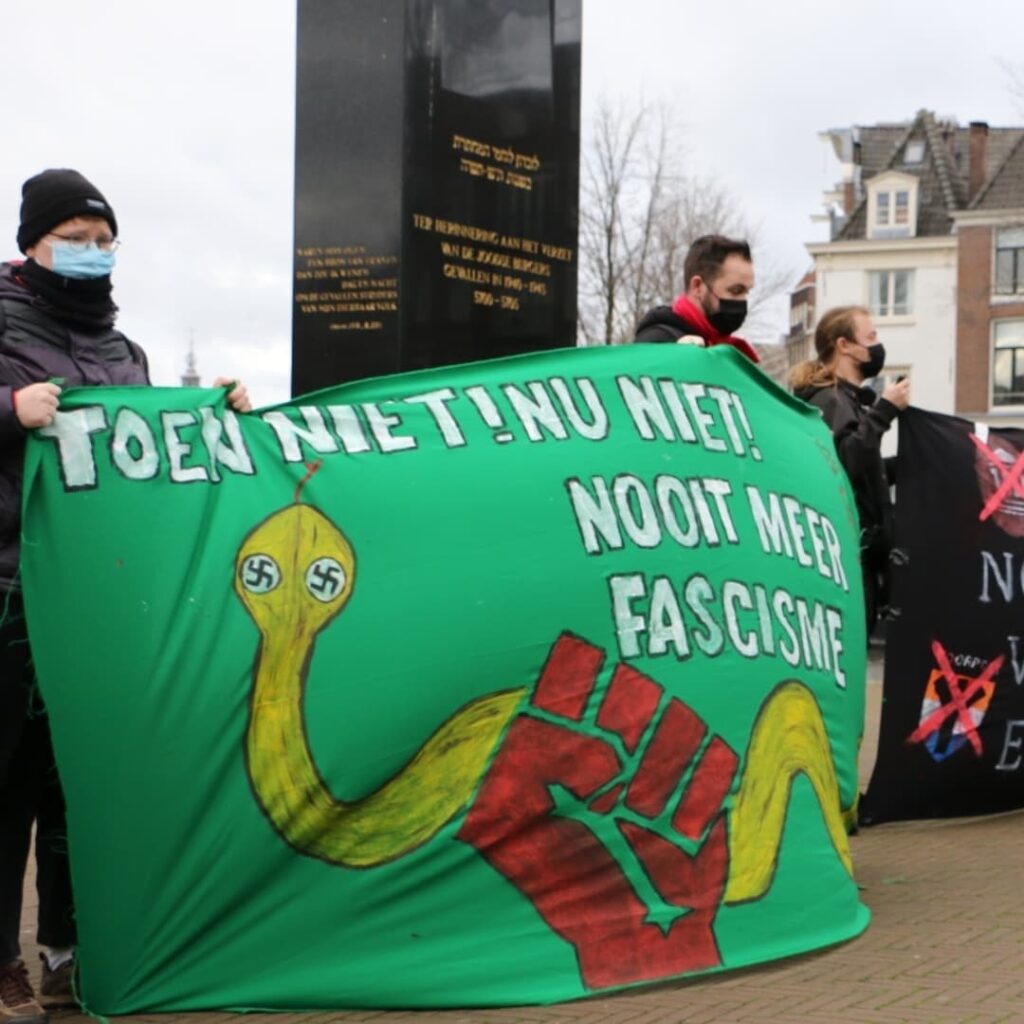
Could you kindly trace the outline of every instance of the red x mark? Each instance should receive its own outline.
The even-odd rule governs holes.
[[[956,713],[968,739],[978,756],[984,751],[969,709],[969,700],[998,673],[1005,659],[1003,654],[990,662],[982,673],[961,690],[947,654],[937,640],[932,643],[932,652],[950,690],[950,699],[920,723],[917,729],[908,737],[907,742],[919,742],[941,727],[947,718]]]
[[[980,512],[979,521],[985,521],[993,514],[1012,491],[1020,498],[1024,498],[1024,488],[1021,484],[1021,477],[1024,472],[1024,450],[1020,453],[1012,466],[1008,470],[998,456],[975,435],[971,433],[970,438],[977,448],[994,467],[1002,478],[1001,483]]]

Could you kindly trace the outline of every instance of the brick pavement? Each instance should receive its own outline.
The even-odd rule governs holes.
[[[511,1009],[397,1012],[373,1010],[266,1015],[267,1024],[360,1024],[552,1024],[583,1021],[593,1024],[893,1024],[908,1022],[935,1024],[1022,1024],[1024,1014],[1024,812],[975,819],[888,824],[863,831],[852,840],[857,877],[874,918],[865,935],[834,949],[700,981],[660,985],[598,999],[549,1007],[519,1007]],[[867,725],[860,772],[866,777],[873,759],[880,695],[880,661],[872,659]],[[237,1014],[176,1013],[118,1018],[130,1024],[237,1024]],[[37,968],[30,921],[34,916],[34,891],[27,889],[23,937],[27,959]],[[56,1015],[54,1024],[88,1024],[84,1015],[69,1012]]]

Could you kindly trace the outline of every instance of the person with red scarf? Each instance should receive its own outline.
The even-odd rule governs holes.
[[[754,269],[748,243],[718,235],[706,235],[695,240],[688,251],[684,266],[686,291],[677,297],[671,306],[659,306],[650,310],[638,325],[635,340],[639,342],[674,342],[698,344],[705,347],[727,343],[755,363],[761,362],[751,343],[733,334],[744,322],[747,312],[747,298],[754,285]]]

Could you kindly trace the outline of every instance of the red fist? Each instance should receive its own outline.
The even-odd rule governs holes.
[[[676,697],[664,702],[662,686],[626,665],[618,664],[596,716],[599,737],[581,727],[605,656],[602,650],[566,632],[554,645],[534,692],[531,704],[546,717],[526,712],[515,718],[458,835],[531,900],[548,925],[575,948],[583,981],[591,989],[657,979],[715,966],[721,961],[712,927],[728,874],[728,846],[722,804],[732,784],[739,758],[718,736],[707,741],[706,724]],[[582,820],[558,815],[551,789],[559,785],[596,815],[611,816],[625,842],[621,852],[634,858],[633,877],[644,874],[663,901],[681,912],[664,927],[649,920],[650,910],[611,851]],[[695,852],[636,821],[661,816],[695,757],[696,762],[672,814],[672,828]],[[637,764],[634,756],[648,732],[652,733]]]

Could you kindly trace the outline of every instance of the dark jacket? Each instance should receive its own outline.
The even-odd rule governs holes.
[[[840,379],[836,385],[813,386],[795,391],[798,397],[818,407],[832,432],[839,459],[850,480],[860,520],[862,556],[867,564],[881,571],[891,546],[892,532],[892,506],[886,469],[880,450],[882,435],[888,430],[899,411],[897,407],[867,387],[860,387]]]
[[[708,345],[727,344],[741,352],[754,363],[760,362],[760,358],[754,348],[745,340],[737,336],[709,336],[710,326],[697,324],[682,317],[671,306],[663,305],[652,308],[644,315],[636,329],[635,342],[674,342],[684,335],[694,335],[702,337]]]
[[[673,342],[685,334],[700,334],[697,330],[673,312],[671,306],[663,305],[652,308],[646,313],[637,327],[635,340],[643,342]]]
[[[26,432],[16,417],[12,392],[30,384],[63,377],[62,387],[86,385],[149,384],[148,371],[144,351],[112,327],[85,329],[59,320],[17,277],[17,264],[0,264],[0,591],[17,589],[22,471]]]

